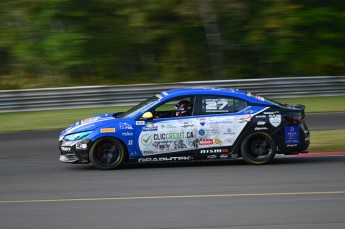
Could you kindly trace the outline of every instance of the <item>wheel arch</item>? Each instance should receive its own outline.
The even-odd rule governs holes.
[[[246,135],[242,137],[240,142],[239,140],[238,149],[239,147],[238,151],[239,155],[241,155],[247,163],[252,164],[265,164],[271,162],[274,158],[274,157],[277,152],[277,148],[278,146],[276,140],[273,136],[266,132],[253,132]],[[255,159],[250,156],[248,158],[247,152],[245,152],[247,146],[245,144],[249,143],[247,142],[256,138],[254,137],[258,135],[258,139],[261,136],[263,136],[272,142],[272,152],[270,152],[267,159],[255,161]]]
[[[99,136],[98,138],[94,139],[91,145],[90,146],[89,153],[92,148],[94,144],[96,144],[99,140],[107,138],[111,138],[116,140],[120,142],[122,145],[125,151],[124,163],[125,162],[129,162],[129,152],[128,148],[123,139],[120,138],[112,135],[105,135],[103,136]],[[90,158],[87,159],[90,161]],[[89,155],[88,156],[89,158]]]

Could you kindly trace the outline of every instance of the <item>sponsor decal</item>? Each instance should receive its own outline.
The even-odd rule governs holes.
[[[229,128],[225,131],[228,131],[223,133],[225,135],[235,135],[236,133],[231,131],[233,130],[230,128]]]
[[[153,138],[151,134],[146,134],[142,135],[142,136],[140,140],[142,144],[148,146],[146,145],[151,145],[153,140]]]
[[[156,149],[163,150],[169,149],[172,142],[173,141],[163,141],[159,142],[155,142],[152,144]]]
[[[133,128],[131,124],[125,123],[120,122],[119,125],[120,125],[120,129],[125,130],[133,130]]]
[[[270,122],[272,126],[277,127],[281,124],[281,115],[279,114],[272,114],[270,115],[269,116],[269,122]]]
[[[195,125],[187,122],[184,122],[182,126],[181,124],[181,127],[192,127]]]
[[[232,124],[233,122],[233,120],[224,120],[212,121],[212,120],[207,123],[211,126],[217,125],[215,126],[221,125]]]
[[[145,125],[145,121],[136,121],[136,125]]]
[[[279,114],[279,111],[275,111],[271,112],[264,112],[264,114],[268,115]]]
[[[68,142],[63,142],[62,145],[65,146],[73,146],[74,145],[76,141],[66,141]]]
[[[265,125],[267,123],[263,121],[258,121],[257,124],[259,126]]]
[[[71,148],[69,147],[60,147],[61,151],[66,152],[71,152]]]
[[[209,155],[208,154],[207,159],[216,159],[217,157],[217,155]]]
[[[167,124],[162,124],[160,127],[163,129],[176,129],[177,127],[177,125]]]
[[[213,143],[213,139],[202,139],[197,143],[200,145],[212,145]]]
[[[199,135],[204,136],[205,134],[205,130],[201,129],[199,131]]]
[[[239,120],[236,120],[241,123],[250,122],[250,121],[252,117],[252,115],[248,115],[248,116],[244,118],[240,118]]]
[[[91,118],[86,118],[88,119],[81,120],[80,123],[81,124],[92,122],[94,120]]]
[[[147,154],[151,154],[155,153],[151,150],[146,150],[144,151],[143,152],[143,153]]]
[[[221,159],[225,159],[228,158],[228,155],[226,154],[222,154],[218,157]]]
[[[177,140],[173,141],[158,141],[153,143],[152,145],[157,149],[160,151],[169,150],[173,150],[187,148],[187,146],[184,142],[183,140]]]
[[[266,127],[255,127],[254,131],[255,129],[255,131],[268,130],[268,128]]]
[[[245,114],[249,114],[247,113],[251,114],[255,112],[254,110],[247,110],[243,111]]]
[[[231,153],[231,158],[237,158],[238,156],[238,154],[236,153],[232,154]]]
[[[222,153],[228,153],[229,151],[229,149],[222,149]]]
[[[255,98],[262,101],[265,101],[265,98],[257,95],[256,94]]]
[[[145,158],[140,158],[139,157],[138,162],[159,162],[176,161],[188,161],[194,159],[190,156],[180,156],[178,157],[161,157]]]
[[[214,136],[220,134],[221,130],[220,128],[213,128],[211,129],[207,129],[205,130],[205,134],[201,136],[203,136],[206,135],[212,137],[210,136]]]
[[[100,132],[103,133],[112,133],[116,131],[116,129],[114,128],[104,128],[100,129]]]
[[[76,150],[86,150],[87,148],[87,144],[83,143],[77,143],[76,146]]]
[[[299,145],[297,144],[287,144],[286,147],[297,147]]]
[[[229,150],[227,149],[203,149],[205,150],[200,150],[201,155],[202,154],[206,154],[219,153],[228,153]]]
[[[206,112],[210,112],[214,113],[221,112],[226,112],[230,111],[226,108],[228,108],[228,101],[225,99],[205,99],[203,102],[203,104],[206,103],[206,106],[203,105],[203,109],[206,109]]]
[[[298,144],[300,141],[300,127],[298,126],[286,126],[285,129],[285,144]]]
[[[257,115],[254,117],[259,118],[266,118],[268,116],[264,115]]]
[[[133,145],[133,140],[128,140],[128,145],[130,145],[128,146]]]
[[[143,126],[143,131],[157,131],[158,130],[158,126],[154,126],[153,123],[149,122],[147,123],[146,124],[144,128]]]
[[[133,136],[133,132],[127,132],[129,131],[126,132],[122,132],[122,136]]]
[[[215,139],[215,143],[217,144],[221,144],[221,140],[219,139]]]
[[[194,138],[194,133],[192,132],[178,132],[174,133],[162,133],[154,134],[153,136],[154,140],[181,140],[187,138]]]

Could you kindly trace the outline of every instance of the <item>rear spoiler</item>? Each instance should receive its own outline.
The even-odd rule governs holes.
[[[301,114],[303,118],[305,115],[305,110],[306,106],[302,104],[292,104],[294,105],[290,104],[288,105],[291,107],[293,107],[301,110]]]

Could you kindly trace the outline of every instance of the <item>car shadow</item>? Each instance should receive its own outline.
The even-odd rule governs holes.
[[[241,159],[235,160],[217,160],[199,161],[177,162],[163,162],[131,163],[127,163],[118,168],[114,170],[102,170],[105,171],[131,170],[142,169],[162,169],[166,168],[197,167],[208,167],[231,166],[276,166],[296,164],[307,164],[330,163],[345,163],[345,157],[337,156],[310,157],[298,156],[285,156],[276,158],[270,163],[265,165],[248,165],[245,161]],[[71,165],[68,169],[75,170],[99,170],[90,164],[86,165]]]

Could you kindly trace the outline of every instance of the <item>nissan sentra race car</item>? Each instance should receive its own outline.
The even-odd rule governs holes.
[[[250,164],[265,164],[271,162],[277,154],[289,155],[293,154],[306,153],[310,142],[309,131],[304,120],[305,116],[305,107],[301,105],[291,105],[279,103],[245,91],[225,89],[197,88],[188,88],[164,91],[149,98],[125,112],[103,114],[79,121],[62,131],[59,138],[60,162],[79,164],[90,163],[98,169],[115,169],[125,162],[164,162],[202,160],[232,160],[241,158]]]

